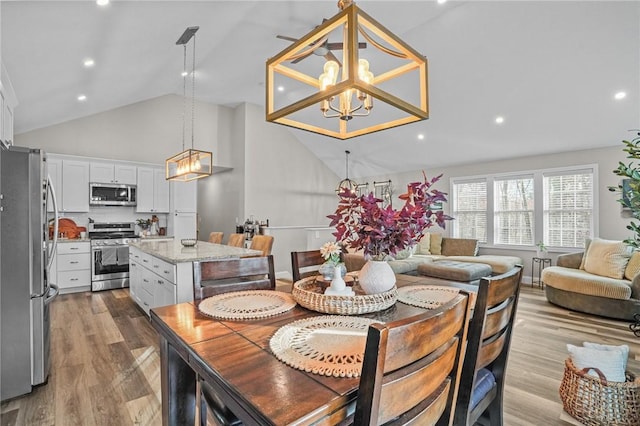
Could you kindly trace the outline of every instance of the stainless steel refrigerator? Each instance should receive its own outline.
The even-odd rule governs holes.
[[[47,201],[49,196],[56,212],[55,193],[47,174],[46,156],[43,151],[19,147],[1,147],[0,152],[0,366],[0,397],[2,401],[31,392],[32,387],[46,382],[49,374],[50,360],[50,324],[49,305],[58,293],[58,288],[49,281],[48,276],[57,241],[55,237],[52,244],[48,245]],[[57,226],[57,213],[54,213],[54,222]]]

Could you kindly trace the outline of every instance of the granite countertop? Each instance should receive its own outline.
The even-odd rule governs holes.
[[[131,242],[130,246],[135,247],[146,253],[173,264],[196,261],[215,260],[219,259],[258,256],[262,255],[261,251],[210,243],[203,241],[198,241],[195,247],[184,247],[179,241],[155,240],[157,241],[141,239],[139,242]]]
[[[90,239],[88,238],[83,238],[85,239],[79,238],[72,239],[66,238],[58,238],[57,241],[59,243],[71,243],[86,242],[90,242]],[[54,240],[49,240],[49,242],[52,242]]]

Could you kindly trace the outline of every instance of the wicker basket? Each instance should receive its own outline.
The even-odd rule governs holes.
[[[577,369],[569,357],[565,363],[564,375],[559,390],[560,395],[565,411],[585,425],[601,426],[606,425],[621,425],[636,426],[640,425],[640,383],[634,381],[636,377],[627,371],[627,382],[608,382],[600,370],[593,368]],[[593,370],[598,374],[599,378],[587,374],[588,370]]]
[[[380,311],[390,307],[397,301],[397,289],[395,286],[388,291],[382,293],[366,295],[361,292],[357,285],[353,287],[356,295],[352,296],[324,295],[322,283],[317,281],[315,277],[309,277],[295,283],[292,290],[292,296],[301,306],[314,311],[331,314],[350,315],[356,315]]]

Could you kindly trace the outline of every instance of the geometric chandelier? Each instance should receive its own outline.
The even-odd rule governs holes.
[[[194,141],[195,108],[195,34],[199,29],[198,25],[193,27],[188,27],[176,43],[178,45],[183,45],[183,101],[182,124],[182,147],[183,151],[172,157],[167,159],[165,165],[165,176],[166,180],[184,181],[189,181],[209,176],[212,174],[212,153],[210,152],[193,149]],[[188,73],[186,64],[187,52],[187,44],[193,36],[193,63],[191,73],[191,149],[185,149],[186,96],[186,82]]]
[[[429,115],[428,106],[428,88],[427,59],[360,9],[350,0],[340,0],[338,4],[340,12],[320,25],[266,62],[266,120],[343,140],[427,119]]]

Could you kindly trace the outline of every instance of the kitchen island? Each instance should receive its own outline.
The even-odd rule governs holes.
[[[151,308],[185,302],[193,301],[193,262],[230,259],[245,257],[259,256],[263,253],[260,251],[198,241],[195,247],[184,247],[179,241],[169,240],[143,240],[131,243],[129,249],[130,293],[131,298],[148,314]]]

